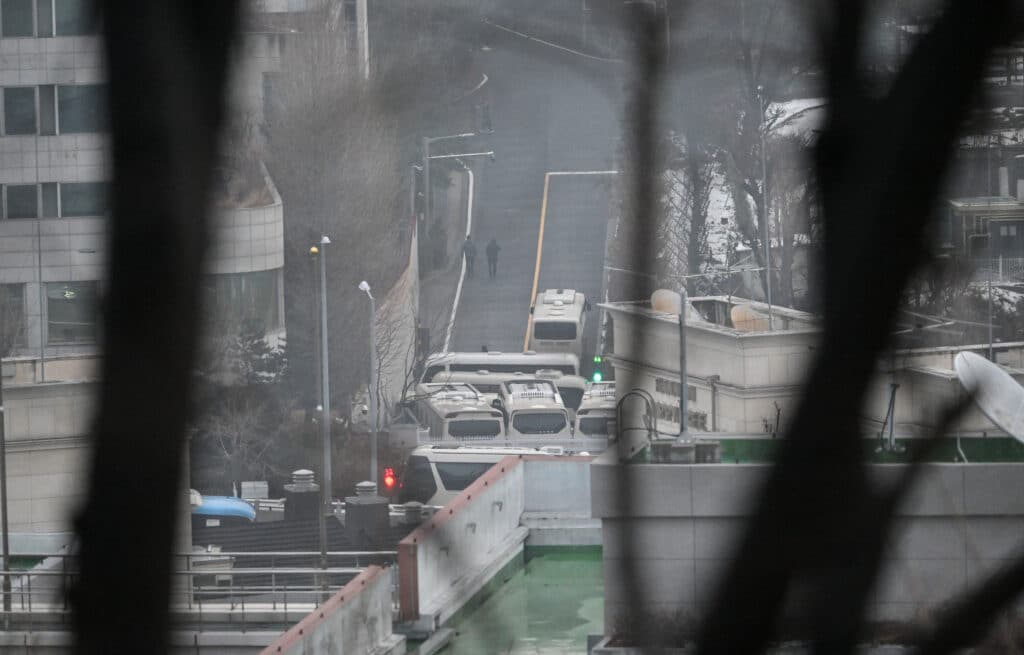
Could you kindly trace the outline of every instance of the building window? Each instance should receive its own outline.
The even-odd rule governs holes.
[[[106,89],[101,85],[63,85],[57,87],[57,113],[60,134],[81,133],[92,133],[104,131],[106,123],[105,95]]]
[[[46,284],[47,309],[47,341],[51,344],[61,344],[94,342],[96,338],[97,316],[97,284],[94,280],[85,282],[59,282]]]
[[[237,332],[244,323],[256,321],[264,332],[280,327],[281,321],[278,304],[279,271],[274,270],[248,273],[209,275],[204,280],[204,297],[205,305],[214,333],[226,333]]]
[[[34,17],[33,0],[0,0],[0,33],[4,37],[34,37]]]
[[[4,217],[9,219],[28,218],[49,218],[106,215],[108,208],[107,201],[109,190],[109,183],[62,183],[49,182],[36,185],[3,185]]]
[[[60,216],[65,217],[88,216],[99,216],[107,213],[108,183],[60,183],[59,187],[60,205]]]
[[[39,131],[41,135],[55,135],[57,132],[56,117],[55,85],[43,85],[39,87]]]
[[[655,380],[655,386],[656,392],[677,398],[680,396],[680,392],[681,386],[679,381],[656,377]],[[696,388],[691,385],[687,385],[687,399],[692,402],[696,402]]]
[[[37,199],[37,185],[6,185],[4,189],[5,203],[5,216],[10,219],[38,218]]]
[[[96,34],[98,30],[96,16],[89,3],[85,0],[53,0],[54,6],[56,36],[80,36]],[[41,0],[47,3],[51,0]]]
[[[14,348],[26,345],[25,296],[25,284],[0,284],[0,356],[8,356]]]
[[[4,135],[17,135],[34,134],[36,130],[35,87],[10,87],[3,89],[4,119]]]
[[[41,186],[42,211],[41,216],[44,218],[55,218],[59,216],[58,197],[58,183],[44,183],[39,186]]]

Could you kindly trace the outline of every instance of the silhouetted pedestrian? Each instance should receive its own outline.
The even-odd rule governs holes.
[[[493,280],[496,276],[498,254],[501,249],[496,240],[497,239],[492,238],[485,248],[488,262],[489,276]]]
[[[477,250],[475,245],[472,240],[470,235],[467,235],[465,242],[463,244],[462,251],[465,259],[467,275],[471,276],[473,275],[475,258]]]

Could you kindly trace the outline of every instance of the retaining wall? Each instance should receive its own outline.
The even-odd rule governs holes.
[[[699,617],[709,591],[732,554],[732,546],[750,515],[751,501],[771,467],[764,465],[629,465],[622,480],[615,480],[620,470],[610,455],[600,457],[592,468],[592,504],[594,516],[602,520],[606,629],[611,633],[628,610],[641,606],[655,612]],[[883,570],[869,609],[871,619],[903,621],[912,619],[978,583],[1021,552],[1024,541],[1024,464],[926,464],[914,489],[898,511]],[[624,540],[633,540],[637,586],[643,598],[627,598],[623,575]],[[900,465],[871,465],[871,476],[879,482],[890,482],[903,471]],[[622,507],[619,483],[632,487],[633,509]]]
[[[337,655],[355,655],[392,653],[398,655],[405,652],[405,638],[392,633],[392,569],[370,566],[329,599],[262,651],[262,655],[275,655],[281,653],[293,655],[312,655],[322,653]]]
[[[445,622],[479,591],[495,574],[521,553],[528,530],[520,525],[524,504],[524,461],[518,457],[509,455],[463,491],[450,503],[398,544],[400,620],[418,622],[423,629],[433,630]]]
[[[524,463],[523,483],[524,509],[521,524],[529,530],[526,546],[566,546],[601,545],[601,522],[591,516],[590,465],[594,458],[582,456],[526,456]]]

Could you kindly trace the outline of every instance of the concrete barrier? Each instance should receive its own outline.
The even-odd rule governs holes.
[[[318,653],[331,653],[335,655],[392,654],[399,655],[405,652],[405,638],[392,632],[392,569],[370,566],[329,599],[262,651],[262,655],[288,654],[293,655],[312,655]]]
[[[631,464],[623,471],[611,455],[600,457],[592,467],[592,499],[594,516],[602,520],[605,591],[605,627],[608,635],[638,606],[657,614],[699,617],[712,587],[733,554],[734,545],[750,516],[752,503],[771,467],[767,465],[677,465]],[[925,464],[915,485],[897,511],[883,568],[868,609],[872,620],[910,621],[976,584],[1022,552],[1021,525],[1024,518],[1024,464],[996,463],[988,464]],[[906,471],[903,465],[869,465],[869,475],[874,484],[890,484]],[[631,487],[632,507],[624,507],[622,485]],[[633,567],[624,567],[627,540],[632,544]],[[629,588],[641,589],[643,598],[627,598]],[[627,570],[636,577],[636,585],[626,585]]]
[[[527,529],[520,525],[523,508],[524,463],[520,457],[510,456],[503,459],[459,494],[454,500],[401,541],[398,546],[400,618],[403,622],[415,622],[419,629],[432,631],[446,621],[481,590],[502,569],[517,557],[521,557]]]
[[[601,545],[601,522],[591,517],[590,465],[594,458],[589,456],[538,456],[524,457],[524,512],[520,524],[529,529],[526,546],[584,546]]]

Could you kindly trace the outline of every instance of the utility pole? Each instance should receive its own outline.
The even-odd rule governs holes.
[[[685,279],[680,289],[679,335],[680,394],[679,399],[680,423],[680,437],[686,438],[688,434],[688,381],[686,350],[686,315],[688,303],[688,298]]]

